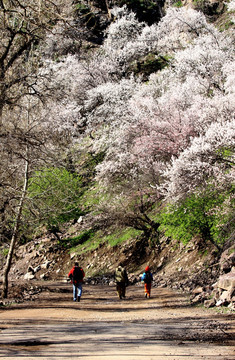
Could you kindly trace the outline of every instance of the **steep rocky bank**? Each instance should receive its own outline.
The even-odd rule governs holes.
[[[235,311],[235,254],[233,246],[229,246],[219,258],[214,248],[202,248],[202,244],[197,239],[185,246],[177,242],[162,240],[160,253],[156,248],[150,248],[145,240],[133,239],[114,247],[102,243],[97,249],[81,254],[66,250],[58,244],[58,240],[52,235],[30,242],[19,247],[16,252],[9,276],[10,283],[9,298],[26,299],[32,300],[40,291],[40,286],[37,286],[37,281],[46,285],[46,281],[56,281],[67,282],[67,274],[76,259],[83,268],[86,274],[86,282],[91,284],[102,283],[108,285],[114,285],[114,270],[119,262],[123,261],[128,271],[130,283],[140,283],[140,275],[147,264],[151,266],[154,277],[153,287],[169,287],[189,294],[193,303],[203,303],[206,307],[219,306],[227,306],[231,311]],[[2,270],[5,258],[2,258],[0,274],[2,277]]]

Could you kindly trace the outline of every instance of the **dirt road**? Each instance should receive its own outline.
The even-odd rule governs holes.
[[[114,287],[85,285],[81,303],[74,303],[72,299],[71,286],[66,284],[51,285],[35,299],[37,300],[13,305],[7,308],[0,308],[0,359],[35,359],[46,360],[51,359],[118,360],[152,360],[235,360],[235,314],[222,315],[213,310],[190,306],[188,299],[184,296],[166,289],[153,288],[152,299],[145,299],[143,295],[143,287],[130,286],[127,291],[127,297],[124,301],[117,298]]]

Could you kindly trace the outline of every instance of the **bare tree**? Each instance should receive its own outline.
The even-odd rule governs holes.
[[[2,174],[1,181],[4,181],[1,192],[6,200],[7,204],[4,215],[6,224],[2,224],[2,237],[8,228],[11,235],[11,240],[7,258],[3,274],[3,282],[2,297],[7,297],[8,291],[8,274],[11,267],[12,259],[19,232],[21,221],[23,208],[27,192],[29,178],[31,169],[35,166],[35,161],[39,162],[38,149],[44,145],[44,139],[45,135],[39,132],[41,126],[37,120],[30,114],[34,110],[34,106],[30,107],[29,99],[25,97],[24,102],[18,102],[19,110],[14,112],[9,121],[8,114],[4,114],[2,127],[4,127],[5,136],[2,138],[1,147]]]
[[[27,195],[28,191],[29,181],[35,170],[53,166],[62,166],[58,159],[61,157],[60,141],[56,135],[56,130],[52,131],[51,123],[47,121],[47,117],[40,114],[40,102],[35,102],[28,96],[18,103],[19,109],[13,113],[11,119],[4,112],[3,123],[5,127],[5,133],[4,142],[1,142],[0,151],[0,159],[2,162],[2,172],[0,176],[0,180],[3,185],[0,190],[5,200],[6,205],[4,209],[4,215],[5,221],[2,225],[2,239],[6,242],[10,241],[9,250],[3,274],[3,283],[2,296],[7,298],[8,292],[8,276],[11,266],[15,247],[22,231],[22,220],[25,219],[24,213],[25,209],[33,209],[32,205],[35,199],[29,199]],[[62,137],[63,145],[65,142],[64,136]]]
[[[8,290],[8,275],[16,242],[18,238],[23,208],[27,192],[28,180],[31,173],[46,157],[49,162],[48,151],[49,146],[45,150],[45,143],[52,134],[45,126],[43,118],[39,116],[40,101],[42,103],[51,90],[45,91],[45,83],[39,73],[40,61],[41,54],[39,50],[39,43],[44,39],[47,32],[52,30],[57,22],[66,23],[70,1],[54,0],[35,1],[31,0],[0,0],[0,159],[1,163],[0,186],[0,214],[1,218],[0,235],[0,240],[6,242],[11,236],[11,241],[3,277],[3,290],[2,295],[6,298]],[[36,113],[31,120],[32,111]],[[54,145],[49,140],[50,146]]]
[[[27,191],[29,175],[29,166],[28,149],[28,145],[26,145],[25,163],[24,174],[24,179],[21,196],[17,210],[15,222],[13,231],[9,250],[3,274],[2,298],[7,298],[8,292],[8,276],[11,266],[14,250],[18,235],[23,207]]]
[[[34,96],[36,95],[42,97],[42,93],[39,93],[36,84],[37,77],[36,77],[39,53],[37,49],[39,43],[45,36],[46,32],[50,31],[58,21],[66,22],[66,15],[69,7],[67,3],[60,0],[56,0],[52,1],[48,0],[41,1],[23,0],[0,0],[0,93],[0,122],[4,107],[9,106],[13,107],[16,106],[21,97],[27,94]],[[30,56],[31,68],[25,66]]]

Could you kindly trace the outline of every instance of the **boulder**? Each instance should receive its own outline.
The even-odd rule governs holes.
[[[230,272],[233,266],[235,266],[235,250],[230,248],[223,252],[223,253],[220,260],[220,267],[221,273],[226,273]]]
[[[31,280],[35,278],[35,275],[31,272],[29,272],[25,274],[24,277],[25,280]]]
[[[196,288],[191,292],[196,295],[196,294],[200,294],[203,293],[203,288],[202,287],[198,287]]]
[[[44,273],[40,275],[40,279],[45,280],[47,278],[47,274],[45,273]]]
[[[36,273],[41,270],[41,266],[39,264],[38,266],[34,268],[34,273]]]
[[[220,299],[223,303],[227,302],[228,304],[231,300],[231,296],[230,291],[226,291],[228,290],[225,291],[221,294]]]
[[[227,302],[221,299],[220,300],[216,302],[216,307],[223,306],[223,305],[227,305]]]
[[[34,270],[32,266],[29,265],[27,270],[27,274],[28,273],[34,274]]]
[[[44,269],[48,269],[50,265],[52,262],[48,260],[43,264],[42,263],[41,268]]]
[[[216,301],[215,298],[211,298],[213,299],[206,300],[204,301],[204,305],[206,308],[210,308],[215,306],[216,305]]]
[[[217,287],[224,290],[230,290],[235,288],[235,273],[232,271],[228,273],[221,276],[220,277],[217,284]]]

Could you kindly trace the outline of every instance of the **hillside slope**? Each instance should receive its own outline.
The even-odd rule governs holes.
[[[27,290],[33,287],[39,281],[51,281],[68,282],[67,275],[74,262],[78,261],[85,271],[87,284],[99,284],[114,285],[114,272],[117,265],[120,261],[124,262],[128,272],[130,282],[140,284],[140,277],[146,265],[150,266],[154,276],[153,287],[168,287],[189,294],[193,303],[203,303],[207,306],[227,306],[231,310],[235,310],[235,296],[234,292],[235,278],[235,247],[228,244],[227,248],[219,258],[215,248],[205,248],[201,242],[197,239],[185,246],[175,241],[167,241],[164,237],[161,242],[162,248],[159,252],[156,247],[150,248],[146,240],[133,238],[115,246],[104,243],[92,250],[80,254],[73,251],[64,249],[53,235],[35,240],[19,247],[16,254],[9,278],[11,286],[9,295],[10,299],[15,296],[15,286],[21,284],[19,289],[22,293],[17,295],[18,298],[25,297],[32,299]],[[66,238],[67,234],[65,232],[62,236]]]

